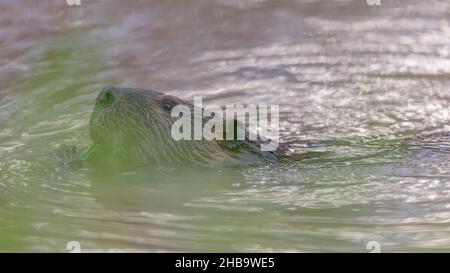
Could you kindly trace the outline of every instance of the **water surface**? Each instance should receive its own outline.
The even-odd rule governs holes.
[[[319,251],[324,252],[345,251],[366,252],[367,241],[378,241],[382,251],[450,251],[450,113],[450,4],[446,1],[382,1],[383,6],[368,6],[365,1],[281,1],[275,0],[205,1],[82,1],[81,7],[68,7],[64,1],[23,1],[1,0],[0,5],[0,251],[66,251],[68,241],[79,241],[83,251],[131,251],[135,252],[196,251],[275,251],[290,252]],[[89,146],[88,123],[97,91],[106,84],[155,89],[188,99],[198,94],[214,104],[259,103],[280,105],[282,140],[292,144],[292,159],[281,163],[238,167],[177,169],[157,166],[114,173],[94,172],[87,166],[65,166],[53,161],[50,152],[62,143]]]

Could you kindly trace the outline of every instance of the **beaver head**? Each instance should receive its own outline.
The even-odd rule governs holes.
[[[172,109],[179,104],[189,108],[193,122],[194,105],[177,97],[150,90],[116,87],[104,87],[97,97],[95,107],[90,120],[90,135],[93,142],[94,152],[110,160],[135,164],[161,163],[165,164],[182,163],[192,163],[209,164],[219,162],[251,163],[260,159],[276,159],[275,152],[261,152],[260,145],[260,139],[253,141],[248,139],[242,140],[226,139],[226,133],[223,129],[224,140],[208,140],[204,139],[198,140],[176,140],[171,136],[172,125],[179,118],[170,116]],[[237,121],[234,120],[234,134],[236,137],[238,128]],[[203,124],[208,121],[208,118],[203,118]]]
[[[181,104],[193,109],[192,104],[176,97],[158,92],[149,90],[115,87],[104,87],[97,97],[95,107],[90,120],[90,135],[96,151],[116,160],[131,163],[182,163],[199,162],[206,163],[229,158],[227,154],[216,141],[198,140],[194,141],[186,140],[174,140],[171,135],[171,128],[173,123],[177,118],[171,117],[171,111],[174,106]]]

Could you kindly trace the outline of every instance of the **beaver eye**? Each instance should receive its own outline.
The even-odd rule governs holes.
[[[164,110],[169,111],[173,108],[174,104],[171,102],[167,101],[163,103],[162,106]]]

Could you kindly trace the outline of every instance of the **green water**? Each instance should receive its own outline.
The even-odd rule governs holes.
[[[450,47],[450,5],[445,1],[384,1],[383,7],[369,7],[362,1],[331,3],[327,1],[200,1],[188,3],[184,1],[126,1],[82,2],[82,7],[67,7],[63,1],[42,1],[35,3],[3,0],[0,8],[0,251],[47,251],[68,252],[66,245],[71,241],[79,241],[82,251],[130,251],[134,252],[197,251],[367,252],[367,242],[378,241],[382,251],[448,251],[450,247],[450,107]],[[215,168],[151,166],[120,171],[97,170],[88,164],[72,165],[57,161],[51,154],[61,143],[85,147],[90,144],[88,122],[98,90],[107,84],[154,89],[188,99],[200,94],[208,102],[223,105],[233,103],[279,104],[282,140],[291,144],[290,159],[277,163]]]

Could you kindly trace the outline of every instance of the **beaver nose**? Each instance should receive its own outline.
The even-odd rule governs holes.
[[[105,106],[110,104],[115,101],[115,100],[118,96],[118,94],[119,90],[117,88],[113,87],[104,87],[98,95],[96,99],[97,103]]]

